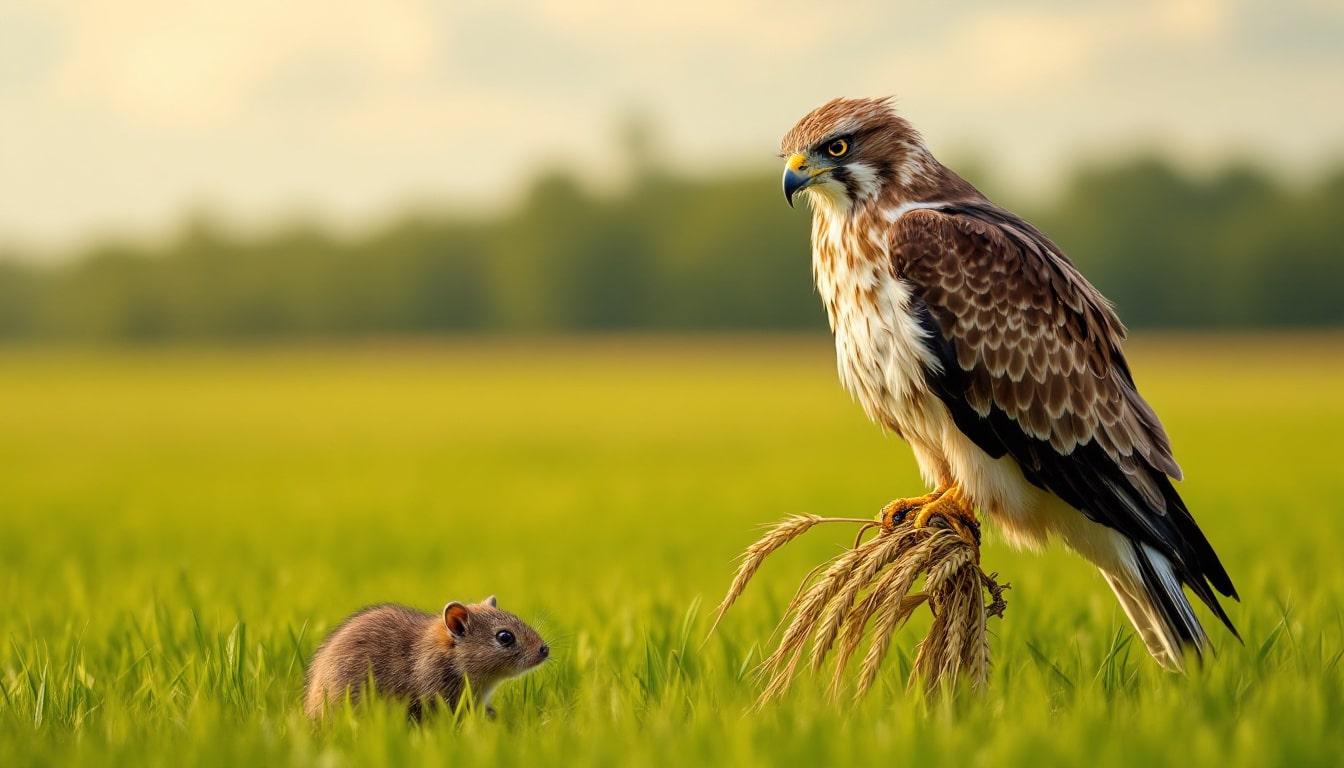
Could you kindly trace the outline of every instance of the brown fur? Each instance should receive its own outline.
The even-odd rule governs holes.
[[[475,698],[493,716],[488,700],[497,683],[535,668],[549,657],[549,648],[536,631],[514,615],[496,608],[494,598],[469,606],[453,602],[439,616],[396,604],[375,605],[361,610],[339,625],[316,651],[308,671],[304,709],[309,718],[321,719],[328,704],[340,702],[348,689],[353,703],[358,703],[370,678],[379,694],[408,701],[408,714],[414,719],[438,696],[455,709],[469,684]],[[496,637],[499,630],[506,630],[514,636],[513,645],[503,646]]]

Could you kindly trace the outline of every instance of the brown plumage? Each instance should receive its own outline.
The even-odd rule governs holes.
[[[1236,597],[1229,577],[1170,481],[1182,478],[1167,436],[1155,413],[1139,394],[1121,348],[1125,330],[1110,305],[1044,233],[991,201],[933,157],[916,131],[882,99],[836,99],[806,115],[783,139],[786,197],[806,194],[813,206],[813,263],[815,280],[835,334],[840,377],[871,418],[909,441],[927,481],[988,514],[1011,541],[1037,548],[1055,536],[1099,566],[1154,656],[1165,665],[1181,668],[1183,646],[1199,651],[1208,640],[1180,586],[1187,585],[1231,628],[1212,590]]]
[[[304,710],[311,719],[321,718],[328,706],[342,701],[348,690],[353,703],[359,703],[370,678],[379,694],[407,702],[409,716],[416,718],[439,697],[455,708],[469,684],[476,700],[493,716],[489,700],[494,689],[501,681],[521,674],[543,663],[549,656],[549,647],[535,631],[513,614],[498,609],[494,596],[478,604],[449,603],[441,614],[426,613],[401,605],[375,605],[359,611],[336,628],[316,651],[308,671]]]

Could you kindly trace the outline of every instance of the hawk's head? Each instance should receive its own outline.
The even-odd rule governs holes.
[[[783,179],[784,192],[791,206],[797,192],[807,191],[813,203],[843,211],[888,189],[894,190],[898,200],[908,197],[903,193],[916,183],[936,174],[937,164],[925,148],[919,135],[909,123],[895,113],[888,98],[876,99],[835,99],[812,111],[787,133],[781,143],[781,156],[788,159]]]

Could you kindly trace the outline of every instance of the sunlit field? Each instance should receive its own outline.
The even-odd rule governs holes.
[[[929,704],[903,690],[923,616],[899,635],[879,685],[862,703],[830,702],[808,677],[763,713],[748,711],[760,687],[751,673],[800,577],[852,541],[854,528],[817,529],[772,557],[708,643],[709,613],[729,583],[737,555],[768,523],[795,512],[869,517],[888,499],[922,490],[909,449],[871,425],[838,386],[825,337],[730,337],[721,339],[467,340],[202,349],[0,349],[0,765],[853,765],[1337,765],[1344,750],[1344,336],[1292,336],[1141,337],[1128,347],[1139,384],[1165,421],[1188,479],[1180,487],[1244,597],[1228,608],[1246,644],[1211,623],[1218,656],[1186,677],[1164,673],[1149,659],[1099,575],[1067,552],[1014,553],[990,531],[984,565],[1012,584],[1006,618],[992,621],[995,668],[987,695]],[[496,721],[470,714],[411,725],[384,708],[312,729],[300,710],[304,665],[325,632],[362,604],[393,600],[437,611],[449,599],[478,600],[489,595],[539,628],[556,650],[541,671],[499,689]]]

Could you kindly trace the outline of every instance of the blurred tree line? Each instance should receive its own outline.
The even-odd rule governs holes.
[[[537,180],[521,206],[489,220],[417,215],[357,239],[339,239],[312,225],[296,225],[258,237],[242,237],[198,218],[162,246],[105,244],[54,267],[0,254],[0,338],[138,340],[418,333],[465,330],[710,329],[825,328],[810,278],[809,213],[785,206],[776,174],[694,181],[643,166],[623,194],[594,196],[566,173],[552,173]],[[1143,158],[1078,172],[1055,204],[1030,209],[1001,198],[1052,236],[1116,305],[1131,327],[1311,325],[1344,324],[1344,168],[1306,189],[1290,188],[1252,167],[1234,166],[1210,177],[1191,176],[1156,158]]]

